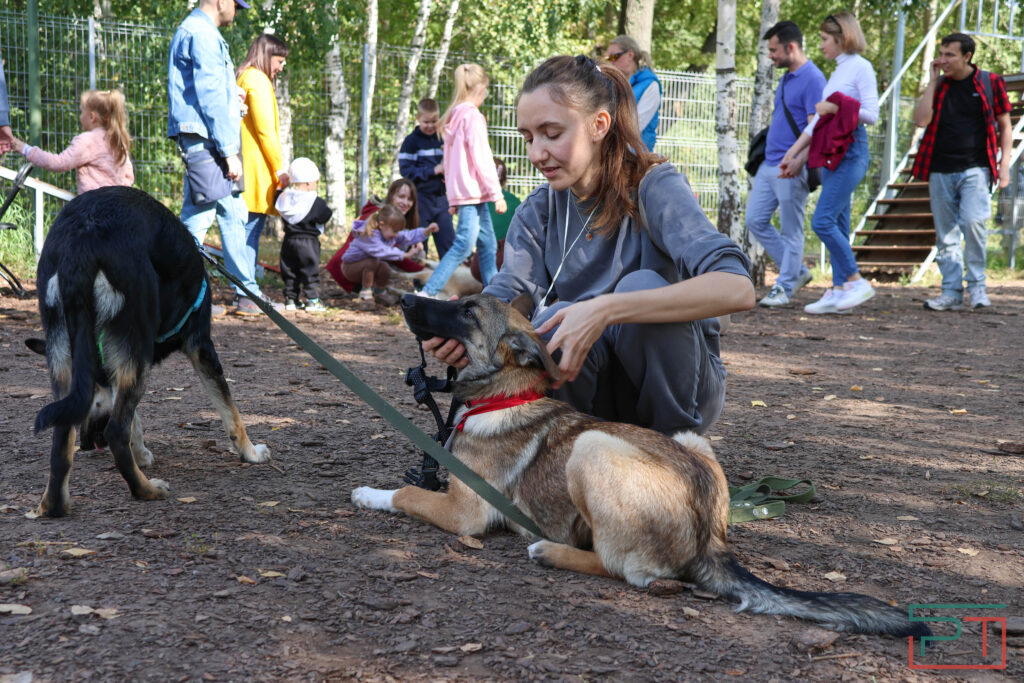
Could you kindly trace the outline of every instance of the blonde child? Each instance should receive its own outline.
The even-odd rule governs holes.
[[[363,300],[372,300],[375,296],[384,305],[392,305],[397,301],[385,288],[390,277],[391,269],[388,261],[398,261],[404,258],[414,259],[423,255],[422,243],[429,234],[436,233],[438,228],[435,222],[424,228],[406,229],[406,215],[393,204],[386,204],[366,219],[357,219],[352,226],[353,240],[342,257],[341,269],[345,278],[362,286],[359,297]]]
[[[82,93],[80,103],[80,122],[84,132],[75,137],[68,148],[58,154],[49,153],[15,138],[12,144],[14,151],[22,153],[26,160],[38,167],[55,172],[62,172],[75,169],[77,173],[78,194],[106,186],[131,186],[135,180],[130,156],[131,140],[127,127],[127,119],[124,96],[119,90],[102,91],[89,90]]]
[[[507,207],[500,185],[487,135],[486,121],[479,109],[486,97],[489,80],[485,70],[477,64],[462,64],[455,69],[455,92],[453,100],[440,122],[444,141],[443,151],[444,173],[450,213],[458,213],[458,222],[455,240],[422,290],[421,295],[436,297],[460,263],[472,254],[474,245],[478,246],[481,272],[484,284],[488,283],[497,271],[496,260],[497,244],[487,203],[494,202],[497,213],[504,213]]]

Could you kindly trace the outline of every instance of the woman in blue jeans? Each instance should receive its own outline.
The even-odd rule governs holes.
[[[826,100],[835,92],[860,102],[859,114],[853,140],[836,169],[823,168],[821,192],[812,221],[812,229],[829,251],[833,273],[833,287],[828,289],[819,301],[806,305],[804,311],[812,314],[839,313],[850,309],[874,297],[874,289],[860,275],[849,239],[852,194],[866,173],[869,156],[865,124],[872,125],[877,121],[879,113],[876,75],[872,66],[860,53],[866,48],[866,41],[855,16],[847,12],[839,12],[826,18],[819,27],[821,40],[820,48],[825,58],[835,60],[837,65],[823,92],[823,100],[816,105],[816,114],[780,163],[780,177],[796,177],[806,162],[812,137],[821,116],[837,114],[839,105]]]

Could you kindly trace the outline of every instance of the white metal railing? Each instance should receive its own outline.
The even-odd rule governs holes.
[[[47,183],[28,177],[23,184],[26,189],[31,189],[34,193],[33,249],[37,260],[40,254],[44,238],[45,214],[45,202],[47,197],[68,201],[74,198],[74,194]],[[4,166],[0,166],[0,177],[13,181],[18,173]]]

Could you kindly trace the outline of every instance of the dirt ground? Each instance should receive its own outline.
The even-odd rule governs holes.
[[[544,569],[527,559],[525,540],[507,533],[484,537],[480,549],[416,520],[354,508],[349,493],[360,484],[393,489],[420,456],[411,445],[264,318],[221,317],[213,322],[215,342],[252,439],[271,447],[272,465],[242,465],[230,450],[211,404],[184,358],[176,355],[155,370],[140,411],[155,460],[148,474],[171,482],[172,496],[161,502],[134,502],[107,451],[79,453],[71,478],[72,514],[61,520],[27,519],[45,487],[50,434],[32,435],[33,416],[49,399],[45,363],[22,345],[41,330],[34,300],[19,301],[7,293],[0,304],[0,604],[0,681],[648,680],[869,681],[1024,680],[1024,632],[1011,632],[1006,671],[911,671],[906,640],[832,633],[791,618],[734,613],[726,602],[684,593],[660,597],[619,582]],[[1006,604],[982,616],[1024,617],[1024,456],[1004,452],[1023,441],[1024,281],[989,286],[994,307],[983,312],[933,313],[921,306],[936,290],[881,284],[876,298],[845,316],[806,316],[799,307],[737,314],[722,341],[729,374],[727,407],[710,434],[730,483],[770,474],[813,479],[819,493],[812,503],[790,505],[783,517],[731,526],[731,547],[743,564],[764,579],[799,589],[865,592],[896,604]],[[434,430],[429,412],[417,408],[402,376],[419,356],[395,309],[365,308],[328,287],[329,314],[291,314],[296,323],[425,429]],[[999,636],[990,631],[988,657],[981,657],[981,626],[966,622],[962,639],[933,644],[925,663],[967,665],[999,663]],[[811,286],[797,301],[814,301],[822,290]],[[948,622],[935,631],[953,634]]]

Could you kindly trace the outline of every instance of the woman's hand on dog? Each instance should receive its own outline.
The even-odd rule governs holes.
[[[469,363],[469,359],[465,357],[465,347],[457,340],[438,337],[434,337],[422,342],[423,347],[426,352],[433,354],[435,358],[442,362],[460,369],[466,367]]]
[[[553,355],[556,350],[561,349],[561,358],[559,364],[561,379],[553,384],[553,388],[557,388],[565,382],[575,380],[590,350],[608,326],[602,296],[576,303],[557,311],[536,330],[542,335],[558,327],[547,345],[547,351]]]

